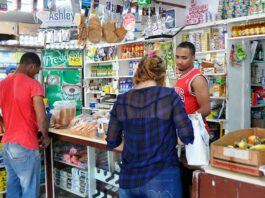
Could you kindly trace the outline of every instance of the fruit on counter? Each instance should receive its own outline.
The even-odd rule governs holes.
[[[265,144],[257,144],[259,145],[255,145],[251,147],[250,146],[250,150],[264,151],[265,151]]]
[[[245,137],[241,137],[239,142],[237,141],[235,141],[233,145],[227,145],[227,147],[232,148],[237,148],[244,149],[259,150],[263,150],[264,147],[265,149],[265,138],[260,138],[260,137],[255,135],[251,135],[246,138]],[[258,147],[255,147],[256,146]]]
[[[247,138],[247,143],[250,144],[255,145],[260,144],[260,138],[259,137],[255,135],[252,135]]]
[[[238,144],[237,144],[240,149],[247,149],[248,147],[247,142],[245,138],[242,138]]]

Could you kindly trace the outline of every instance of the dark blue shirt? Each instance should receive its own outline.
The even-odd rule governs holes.
[[[185,111],[184,105],[180,98],[176,93],[174,89],[165,87],[155,86],[139,89],[133,89],[126,93],[118,96],[117,100],[112,109],[108,130],[107,141],[107,145],[108,149],[112,149],[120,145],[122,141],[122,137],[124,134],[124,146],[122,154],[122,160],[121,171],[119,179],[119,184],[121,188],[135,188],[143,185],[159,173],[163,169],[171,166],[178,165],[178,160],[176,148],[177,140],[177,136],[186,144],[193,142],[194,136],[191,122]]]

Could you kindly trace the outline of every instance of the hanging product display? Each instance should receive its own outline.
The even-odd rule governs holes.
[[[89,19],[88,34],[88,40],[93,43],[96,43],[100,41],[102,37],[102,30],[100,20],[97,16],[91,15]]]

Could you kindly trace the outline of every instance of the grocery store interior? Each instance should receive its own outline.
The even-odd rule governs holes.
[[[11,70],[16,70],[24,53],[34,51],[41,59],[41,68],[35,79],[43,86],[45,110],[49,121],[49,131],[50,145],[44,149],[39,149],[41,156],[40,187],[39,198],[76,198],[80,197],[99,198],[114,198],[121,197],[119,179],[124,155],[122,145],[112,150],[107,149],[108,128],[110,121],[110,113],[119,96],[127,93],[134,88],[134,76],[143,57],[151,57],[150,51],[157,53],[162,59],[166,67],[165,87],[175,88],[177,80],[183,77],[178,69],[177,52],[178,45],[183,42],[191,42],[196,50],[192,68],[199,70],[208,82],[210,112],[205,119],[210,131],[206,138],[199,130],[195,130],[199,135],[193,137],[200,138],[202,146],[193,147],[191,160],[187,158],[188,146],[175,143],[181,174],[182,198],[242,198],[247,197],[260,198],[265,197],[265,0],[54,0],[0,0],[0,82],[8,78]],[[6,164],[1,150],[0,155],[0,197],[8,197]],[[5,124],[0,119],[0,139],[5,136]],[[148,198],[166,198],[171,196],[162,193],[157,195],[149,195]],[[0,91],[0,111],[1,109],[1,89]]]

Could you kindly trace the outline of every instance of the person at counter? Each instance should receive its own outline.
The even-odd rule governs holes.
[[[192,125],[187,115],[182,101],[173,88],[164,87],[166,72],[166,67],[161,58],[156,55],[155,51],[150,51],[140,62],[134,78],[135,87],[126,93],[119,95],[110,113],[110,122],[108,127],[107,142],[107,148],[112,149],[118,147],[122,142],[122,137],[124,134],[124,144],[122,154],[122,161],[119,182],[120,189],[119,194],[121,198],[125,198],[148,197],[152,198],[158,195],[161,197],[167,197],[182,198],[182,189],[181,178],[176,147],[178,137],[184,144],[193,143],[194,137]]]
[[[39,193],[40,179],[40,169],[41,163],[39,148],[46,148],[50,142],[48,135],[48,123],[43,100],[44,92],[41,85],[34,77],[39,71],[41,62],[37,54],[33,53],[25,53],[21,58],[19,66],[17,70],[14,74],[8,76],[0,82],[0,109],[2,110],[2,114],[5,130],[2,140],[3,144],[3,152],[4,162],[6,166],[7,174],[7,198],[37,198]],[[37,135],[39,129],[42,134],[41,141],[39,146]]]

